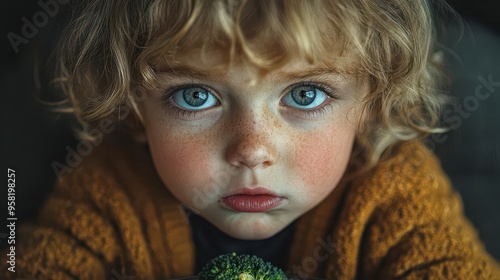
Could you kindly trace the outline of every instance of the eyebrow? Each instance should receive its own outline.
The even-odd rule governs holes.
[[[181,65],[177,65],[175,66],[170,66],[156,70],[155,69],[155,73],[162,74],[173,77],[181,77],[195,79],[215,79],[224,76],[224,71],[204,71],[195,69],[187,66]],[[318,76],[333,75],[337,76],[341,73],[336,69],[329,68],[325,67],[317,67],[300,71],[290,72],[278,72],[276,80],[283,81],[296,80],[308,78]]]
[[[213,72],[209,73],[206,71],[197,70],[189,67],[180,65],[175,65],[177,66],[168,66],[167,68],[155,69],[154,72],[160,74],[177,77],[186,77],[195,79],[196,78],[211,78],[214,76],[219,76],[223,74],[224,73],[220,72],[215,73]]]
[[[340,73],[338,70],[329,68],[321,67],[318,68],[313,68],[295,72],[284,72],[280,73],[280,76],[283,76],[285,80],[286,79],[291,80],[298,79],[302,79],[310,77],[318,76],[331,75],[339,75]]]

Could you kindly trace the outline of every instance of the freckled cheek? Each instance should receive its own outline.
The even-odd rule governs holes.
[[[351,152],[354,137],[351,131],[330,130],[329,132],[310,133],[296,142],[293,163],[296,177],[301,181],[302,185],[306,186],[305,194],[324,195],[332,190],[340,180],[347,165]]]
[[[206,143],[198,143],[199,141],[189,139],[173,137],[156,138],[152,137],[149,142],[156,169],[162,180],[167,187],[173,194],[179,198],[188,198],[195,188],[201,188],[207,181],[210,173],[210,156],[207,151]]]

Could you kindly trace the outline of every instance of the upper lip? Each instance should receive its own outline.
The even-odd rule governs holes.
[[[235,195],[263,195],[278,196],[273,192],[267,189],[262,187],[258,187],[252,188],[244,187],[228,194],[229,195],[227,195],[223,197],[227,197]]]

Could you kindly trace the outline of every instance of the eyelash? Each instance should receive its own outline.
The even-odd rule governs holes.
[[[190,118],[195,118],[208,112],[208,110],[187,110],[179,108],[171,99],[172,96],[180,90],[189,88],[196,87],[202,88],[215,95],[210,89],[203,85],[197,84],[189,84],[187,85],[177,86],[169,89],[162,98],[162,102],[167,112],[171,112],[175,117]]]
[[[199,116],[200,113],[204,113],[205,110],[196,111],[188,110],[181,109],[175,105],[174,105],[172,101],[165,101],[165,109],[170,112],[174,115],[174,117],[190,118],[194,118],[198,116]]]
[[[332,107],[332,101],[329,99],[338,100],[338,97],[334,93],[336,90],[322,84],[313,82],[302,82],[291,85],[287,90],[286,94],[290,93],[292,89],[301,86],[312,86],[320,90],[327,95],[327,101],[320,107],[312,109],[301,109],[290,107],[286,107],[295,111],[294,114],[300,114],[304,118],[320,118],[326,114]],[[197,84],[188,84],[190,85],[185,85],[174,87],[168,90],[162,98],[162,102],[168,112],[172,112],[175,117],[190,118],[195,118],[208,112],[208,110],[188,110],[182,109],[175,105],[171,98],[176,93],[180,90],[193,87],[199,87],[204,89],[213,94],[214,94],[210,89],[203,85]],[[280,97],[280,105],[283,105],[281,100],[285,97]]]
[[[286,94],[288,94],[295,88],[301,86],[311,86],[316,88],[322,91],[326,96],[327,94],[327,99],[322,106],[312,109],[301,109],[290,107],[287,108],[296,111],[293,113],[301,115],[300,117],[308,119],[319,118],[323,117],[324,115],[332,109],[333,105],[332,100],[338,100],[339,98],[334,93],[336,90],[330,87],[320,83],[312,82],[301,82],[292,85],[287,89]],[[283,97],[280,99],[281,100],[285,97]],[[280,101],[281,105],[282,101]]]

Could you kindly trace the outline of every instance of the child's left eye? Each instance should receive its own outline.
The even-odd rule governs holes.
[[[315,86],[309,85],[302,85],[294,88],[282,99],[283,104],[289,106],[300,109],[313,109],[323,104],[329,97],[323,90]]]

